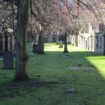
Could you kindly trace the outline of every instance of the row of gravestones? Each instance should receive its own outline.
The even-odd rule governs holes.
[[[3,57],[3,68],[6,69],[13,69],[14,67],[14,55],[12,51],[7,51],[9,50],[5,51],[4,50]],[[36,53],[37,51],[38,45],[37,44],[33,44],[33,52]]]
[[[11,49],[11,51],[8,50],[8,47],[7,47],[6,46],[9,46],[8,45],[8,43],[7,43],[5,47],[5,49],[5,51],[4,51],[2,56],[1,56],[3,59],[3,68],[6,69],[13,69],[14,67],[14,53]],[[33,45],[33,52],[36,53],[37,53],[38,49],[38,46],[35,42]]]
[[[12,51],[5,50],[3,54],[3,68],[6,69],[13,69],[14,67],[14,55]],[[36,53],[38,52],[38,44],[34,43],[33,44],[33,52]],[[59,48],[63,48],[63,42],[61,40],[59,43]]]

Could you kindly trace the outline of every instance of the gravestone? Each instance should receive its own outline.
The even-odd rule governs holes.
[[[33,52],[36,53],[38,52],[38,45],[39,44],[35,43],[33,45]]]
[[[5,51],[3,55],[3,68],[6,69],[13,69],[14,68],[13,57],[13,53],[10,51]]]
[[[63,42],[61,40],[59,43],[59,48],[63,48]]]

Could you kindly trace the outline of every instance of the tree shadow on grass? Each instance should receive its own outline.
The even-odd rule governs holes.
[[[104,91],[105,86],[104,81],[105,83],[105,78],[101,75],[99,71],[102,70],[97,68],[102,65],[98,65],[98,62],[100,62],[104,63],[105,61],[105,57],[101,55],[92,52],[84,51],[73,51],[69,53],[65,54],[62,52],[55,52],[47,51],[46,54],[50,55],[50,59],[49,63],[52,63],[54,66],[59,67],[59,66],[55,65],[53,64],[57,64],[59,65],[61,62],[62,66],[61,67],[66,70],[65,71],[67,76],[63,78],[65,82],[65,86],[63,88],[68,90],[68,94],[70,89],[71,90],[73,87],[74,89],[76,88],[78,92],[76,96],[75,97],[79,95],[79,97],[81,101],[81,105],[84,104],[88,105],[92,105],[91,102],[94,101],[94,103],[92,104],[96,105],[96,103],[100,105],[103,103],[105,104],[100,97],[104,97],[105,99],[105,89]],[[89,70],[72,70],[69,68],[68,70],[68,67],[73,67],[71,66],[84,67],[90,67]],[[56,61],[54,61],[54,56],[56,57]],[[63,81],[62,85],[64,83]],[[91,61],[93,62],[90,62]],[[93,68],[95,69],[92,69]],[[67,94],[67,91],[66,92]]]
[[[54,81],[45,81],[39,80],[34,78],[34,79],[29,80],[27,81],[17,82],[11,81],[7,83],[4,83],[0,84],[0,98],[9,98],[17,96],[24,96],[28,94],[29,93],[30,94],[34,91],[35,91],[35,89],[42,87],[50,88],[54,85],[58,84],[58,82]],[[33,89],[34,87],[34,90]]]
[[[41,72],[42,70],[42,75],[40,71],[40,73],[39,75],[44,76],[43,73],[47,72],[46,73],[45,77],[46,76],[50,77],[48,78],[48,82],[45,82],[43,78],[41,81],[36,81],[36,79],[34,79],[28,82],[29,81],[18,83],[4,83],[0,84],[0,98],[5,98],[19,96],[26,96],[26,95],[31,93],[41,87],[42,88],[46,87],[47,88],[50,90],[55,84],[56,90],[56,91],[60,92],[64,99],[69,97],[70,96],[72,96],[72,99],[73,102],[75,102],[75,100],[79,100],[80,101],[78,105],[98,105],[95,103],[95,104],[91,102],[98,102],[96,101],[99,100],[100,105],[104,104],[103,103],[100,97],[104,97],[105,99],[105,89],[104,91],[105,85],[105,81],[103,77],[101,76],[96,67],[96,65],[94,65],[86,59],[89,57],[97,58],[97,54],[89,52],[83,51],[85,52],[80,51],[82,52],[72,52],[65,54],[62,52],[46,51],[46,53],[44,56],[38,55],[31,55],[33,59],[37,57],[38,58],[36,59],[41,58],[37,61],[40,67],[41,65],[40,70]],[[79,71],[73,70],[67,68],[71,66],[79,66],[77,67],[83,66],[87,66],[92,67],[95,69],[93,70],[77,70]],[[77,91],[75,95],[72,95],[71,89],[73,90],[73,89]],[[58,81],[56,83],[56,81],[54,82],[49,80],[51,78],[53,78]],[[35,63],[34,62],[33,66],[36,67]],[[101,55],[98,59],[99,61],[100,59]],[[60,99],[61,103],[63,99]],[[65,102],[67,102],[67,99],[66,100]],[[57,95],[56,93],[55,95]],[[101,59],[102,61],[102,58]]]
[[[105,56],[100,55],[94,52],[84,51],[73,51],[68,53],[58,52],[50,51],[46,51],[46,55],[47,53],[50,57],[48,58],[50,59],[49,63],[55,64],[54,63],[59,65],[60,63],[67,67],[79,67],[77,68],[81,67],[79,68],[85,67],[83,68],[87,67],[87,70],[89,66],[89,69],[92,69],[93,67],[94,71],[95,71],[104,79],[100,73],[99,74],[98,65],[99,60],[101,63],[101,60],[104,64],[105,60],[104,62],[105,58]],[[91,62],[92,61],[94,62]]]

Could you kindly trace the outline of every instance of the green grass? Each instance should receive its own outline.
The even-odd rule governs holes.
[[[68,54],[63,54],[63,49],[58,46],[59,45],[53,44],[45,44],[45,55],[41,55],[35,54],[32,53],[31,45],[28,46],[29,61],[28,66],[28,70],[30,77],[34,80],[52,81],[56,81],[59,83],[57,84],[46,85],[38,86],[29,86],[29,84],[23,82],[18,84],[18,86],[13,86],[9,87],[8,85],[5,85],[13,79],[15,71],[13,70],[3,70],[2,67],[2,61],[0,61],[0,68],[1,66],[0,73],[0,105],[105,105],[105,68],[105,57],[103,56],[98,55],[94,53],[86,51],[86,50],[71,46],[70,45],[68,46],[69,52]],[[68,69],[68,67],[77,65],[80,64],[83,66],[94,66],[95,69],[86,71],[85,70],[75,71]],[[64,92],[69,90],[72,88],[77,91],[75,92]]]

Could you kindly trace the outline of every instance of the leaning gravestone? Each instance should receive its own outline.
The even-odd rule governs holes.
[[[13,57],[13,53],[10,51],[5,51],[3,55],[3,68],[6,69],[13,69],[14,68]]]

